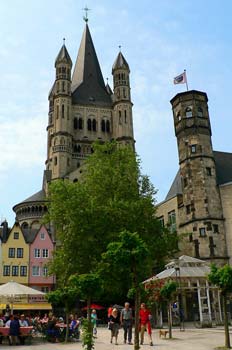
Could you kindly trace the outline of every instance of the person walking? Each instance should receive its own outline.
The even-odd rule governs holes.
[[[123,309],[122,308],[120,319],[121,324],[124,330],[124,343],[126,343],[128,337],[128,344],[131,345],[133,344],[131,340],[132,340],[132,324],[133,320],[132,313],[132,309],[130,308],[130,304],[127,302],[126,302]]]
[[[97,314],[95,309],[93,309],[91,315],[91,320],[93,328],[93,335],[96,339],[97,337]]]
[[[113,337],[115,337],[115,344],[118,345],[118,336],[120,325],[120,315],[117,309],[115,308],[114,308],[109,318],[109,328],[111,331],[111,342],[110,340],[111,344],[113,340]]]
[[[140,324],[141,340],[140,344],[142,345],[144,341],[144,333],[146,329],[150,340],[150,345],[153,346],[152,336],[151,325],[150,319],[152,318],[151,312],[147,309],[145,303],[142,303],[140,309],[139,315],[140,319]]]

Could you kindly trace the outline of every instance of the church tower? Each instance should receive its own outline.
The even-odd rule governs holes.
[[[55,61],[55,81],[49,96],[49,117],[47,131],[48,131],[47,154],[47,159],[46,164],[47,170],[50,170],[53,179],[64,177],[71,167],[72,149],[71,119],[71,75],[72,61],[64,43]]]
[[[193,90],[177,94],[171,101],[173,112],[174,123],[177,140],[179,157],[180,173],[182,188],[182,198],[179,202],[179,227],[182,232],[189,234],[187,246],[189,255],[206,259],[215,260],[226,259],[227,255],[225,237],[224,219],[222,213],[222,208],[221,201],[216,179],[216,170],[211,138],[211,130],[210,119],[208,109],[208,99],[206,93]]]
[[[129,77],[130,71],[129,66],[121,51],[120,51],[113,65],[112,69],[114,90],[114,137],[119,143],[124,144],[130,144],[134,147],[133,125],[132,116],[132,106],[130,90],[130,81]]]

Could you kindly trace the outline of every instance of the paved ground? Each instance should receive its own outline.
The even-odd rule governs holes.
[[[223,328],[219,328],[205,329],[187,328],[184,333],[177,329],[173,330],[173,335],[174,339],[172,340],[159,339],[158,330],[153,330],[153,338],[154,346],[152,347],[148,345],[148,340],[145,333],[145,344],[141,346],[141,350],[155,349],[162,350],[211,350],[224,345],[224,333]],[[7,350],[5,349],[16,350],[52,350],[83,350],[81,342],[70,343],[66,344],[61,343],[53,344],[43,342],[39,343],[38,342],[31,345],[19,346],[11,346],[4,344],[0,345],[0,349]],[[133,346],[127,344],[123,344],[123,331],[120,329],[119,338],[119,345],[110,344],[110,331],[105,328],[98,328],[98,336],[95,343],[95,350],[133,350]]]

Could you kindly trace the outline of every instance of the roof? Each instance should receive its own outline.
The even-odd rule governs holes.
[[[213,151],[215,161],[216,171],[217,184],[220,185],[232,182],[232,153],[216,151]],[[165,201],[169,200],[179,194],[182,194],[182,187],[180,174],[180,170],[179,169],[165,199]]]
[[[72,65],[72,61],[70,57],[66,47],[64,43],[61,48],[55,61],[55,66],[60,62],[65,62],[70,64],[71,65]]]
[[[213,151],[216,165],[217,183],[219,185],[221,185],[232,181],[232,153],[225,152]]]
[[[34,240],[39,231],[38,229],[25,229],[21,228],[23,234],[26,242],[28,243],[32,243]]]
[[[182,187],[180,174],[180,170],[178,170],[178,171],[175,178],[173,182],[165,199],[165,201],[170,199],[174,197],[179,194],[182,194]]]
[[[42,202],[46,201],[46,194],[44,190],[43,189],[39,191],[34,194],[21,202],[17,204],[13,207],[13,211],[18,205],[20,205],[33,202]]]
[[[113,92],[111,88],[107,82],[106,87],[106,89],[109,95],[113,95]]]
[[[96,53],[91,36],[88,25],[86,24],[83,34],[75,65],[73,74],[72,79],[72,100],[73,104],[86,104],[104,106],[112,106],[111,98],[107,91],[102,74]]]
[[[154,276],[145,281],[144,282],[144,283],[159,279],[180,278],[205,278],[210,272],[210,267],[208,266],[207,265],[205,261],[188,256],[184,255],[176,259],[175,259],[166,265],[166,269]]]
[[[112,70],[112,74],[116,69],[120,69],[121,68],[129,70],[129,66],[125,58],[121,52],[121,50],[118,54],[118,55],[113,65]]]

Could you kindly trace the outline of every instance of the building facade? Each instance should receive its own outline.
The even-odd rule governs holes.
[[[193,90],[177,94],[171,101],[173,114],[175,133],[177,140],[179,160],[179,170],[164,201],[157,206],[157,215],[161,221],[172,229],[183,235],[179,245],[180,253],[215,262],[219,264],[223,264],[232,258],[232,250],[231,246],[232,234],[232,153],[220,152],[214,151],[212,146],[210,118],[208,110],[208,99],[206,93]]]
[[[78,181],[82,171],[82,166],[86,158],[93,152],[92,145],[95,141],[103,142],[114,140],[121,144],[128,144],[134,147],[132,107],[130,88],[130,68],[123,54],[119,52],[112,67],[113,83],[113,92],[109,84],[105,84],[94,46],[89,29],[88,24],[86,23],[76,61],[72,73],[72,61],[64,43],[61,48],[55,61],[55,79],[49,94],[49,107],[47,133],[47,156],[42,189],[13,208],[16,214],[16,218],[22,227],[30,229],[38,228],[40,220],[47,210],[46,197],[48,185],[52,180],[64,178],[74,182]]]

